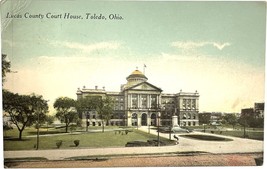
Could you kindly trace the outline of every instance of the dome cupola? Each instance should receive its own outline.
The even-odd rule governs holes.
[[[131,73],[126,79],[127,79],[127,85],[128,87],[133,85],[141,83],[147,81],[148,79],[142,72],[137,69]]]

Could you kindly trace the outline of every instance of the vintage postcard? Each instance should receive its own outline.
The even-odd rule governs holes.
[[[172,167],[195,166],[263,166],[265,83],[266,14],[266,1],[170,1],[70,0],[1,0],[2,100],[3,152],[4,156],[3,167],[28,168],[83,168],[106,167]]]

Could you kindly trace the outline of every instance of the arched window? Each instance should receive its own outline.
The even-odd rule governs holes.
[[[188,119],[191,119],[191,115],[192,114],[188,113]]]
[[[186,119],[186,114],[184,112],[182,119]]]

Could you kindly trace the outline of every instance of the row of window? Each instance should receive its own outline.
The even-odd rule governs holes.
[[[104,124],[107,126],[111,125],[112,126],[121,126],[125,125],[125,122],[120,122],[122,121],[116,122],[111,121],[111,122]],[[87,125],[90,126],[102,126],[102,122],[90,122],[92,123],[88,122],[87,121]]]
[[[143,108],[148,108],[148,107],[152,108],[156,108],[157,106],[157,95],[151,95],[150,100],[150,104],[149,106],[147,101],[148,95],[140,95],[140,99],[141,103],[139,104],[142,104],[138,106],[138,100],[139,102],[138,95],[136,94],[132,94],[131,103],[131,107],[137,109],[138,107]]]
[[[183,99],[182,105],[182,109],[187,110],[185,109],[191,110],[189,109],[194,109],[192,110],[196,109],[196,99]]]
[[[182,117],[182,119],[196,119],[197,117],[197,115],[196,114],[192,114],[192,116],[190,113],[186,114],[184,113]]]
[[[111,117],[111,119],[124,119],[125,117],[125,115],[121,113],[119,114],[113,114]],[[96,113],[92,114],[89,113],[85,116],[87,116],[87,119],[93,119],[102,118],[100,116],[95,114]]]

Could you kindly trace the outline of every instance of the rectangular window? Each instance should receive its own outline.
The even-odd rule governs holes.
[[[196,100],[194,98],[192,101],[192,109],[196,109]]]
[[[137,109],[138,105],[138,99],[137,94],[133,94],[132,97],[132,108]]]
[[[151,108],[157,108],[157,95],[151,95]]]
[[[186,99],[183,99],[183,108],[185,111],[186,107]]]
[[[143,108],[147,108],[147,96],[145,95],[141,95],[141,107]]]
[[[120,103],[120,110],[121,110],[125,109],[124,108],[123,109],[124,105],[123,103]]]
[[[191,99],[188,99],[187,102],[187,109],[191,109]]]

